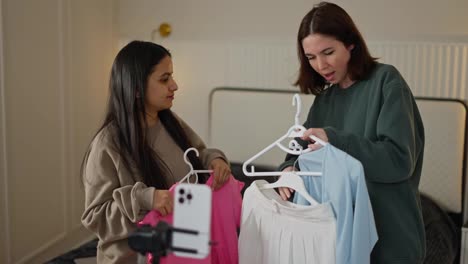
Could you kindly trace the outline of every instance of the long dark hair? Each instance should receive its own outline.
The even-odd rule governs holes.
[[[144,103],[148,79],[157,64],[166,57],[171,55],[167,49],[160,45],[154,43],[141,41],[132,41],[119,51],[113,63],[109,85],[110,93],[105,119],[96,135],[106,127],[113,130],[112,136],[113,146],[120,155],[125,166],[130,173],[137,172],[141,175],[145,184],[160,189],[165,189],[169,187],[163,175],[163,163],[161,159],[149,144],[146,133],[148,126],[145,117],[145,108]],[[159,119],[178,146],[184,151],[192,146],[179,122],[169,108],[158,113]],[[202,164],[196,155],[191,152],[188,156],[195,170],[203,168]],[[199,182],[204,182],[206,178],[200,178]],[[82,175],[85,165],[83,160]]]
[[[300,63],[299,75],[295,85],[300,87],[301,92],[306,93],[319,94],[325,89],[326,81],[322,76],[313,69],[304,53],[302,43],[303,39],[315,33],[332,37],[341,42],[347,47],[354,45],[348,65],[348,71],[352,80],[361,80],[366,78],[373,69],[376,64],[376,58],[372,57],[362,36],[352,19],[345,10],[335,4],[326,2],[321,2],[313,7],[306,15],[301,22],[298,33],[297,40],[297,50]]]

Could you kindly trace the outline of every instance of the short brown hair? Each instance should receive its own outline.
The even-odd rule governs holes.
[[[326,84],[326,80],[311,67],[307,58],[304,53],[302,43],[303,39],[312,34],[316,33],[332,37],[341,42],[347,47],[354,45],[348,65],[349,73],[352,80],[361,80],[366,78],[373,69],[376,64],[376,58],[372,57],[369,52],[366,44],[361,34],[353,21],[346,11],[337,5],[329,2],[321,2],[308,12],[302,20],[299,28],[297,40],[297,47],[300,66],[299,75],[295,85],[300,87],[301,92],[308,94],[309,93],[316,95],[320,94],[325,88]]]

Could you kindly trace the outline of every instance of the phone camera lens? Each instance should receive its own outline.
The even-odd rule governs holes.
[[[190,200],[192,199],[192,194],[189,193],[187,196],[187,199]]]
[[[179,189],[179,194],[183,195],[185,192],[185,190],[183,189]]]
[[[184,202],[184,198],[180,197],[182,198],[179,198],[179,203],[183,204]]]

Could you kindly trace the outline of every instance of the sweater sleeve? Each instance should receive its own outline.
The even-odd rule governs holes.
[[[180,117],[176,116],[185,132],[192,146],[196,148],[199,152],[200,156],[200,160],[205,168],[208,168],[212,160],[219,158],[223,159],[226,163],[230,164],[226,157],[222,151],[214,148],[207,148],[203,141],[188,124],[183,121]]]
[[[418,158],[422,153],[423,149],[424,133],[421,121],[417,112],[411,92],[403,80],[397,79],[384,84],[382,95],[383,99],[376,126],[376,138],[371,139],[360,136],[332,127],[324,127],[330,143],[336,147],[346,152],[357,159],[363,164],[365,171],[365,176],[369,181],[377,183],[396,183],[406,180],[411,177],[415,169]]]
[[[85,209],[81,221],[84,226],[95,233],[101,241],[106,242],[116,241],[127,237],[129,233],[135,229],[135,223],[143,218],[144,214],[152,208],[154,188],[148,187],[141,182],[134,183],[129,173],[124,176],[125,172],[120,172],[119,167],[120,157],[114,152],[97,140],[98,142],[93,144],[85,160],[85,165],[83,174],[83,178],[85,193]]]

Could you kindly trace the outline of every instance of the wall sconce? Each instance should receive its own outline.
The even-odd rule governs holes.
[[[157,31],[161,37],[164,38],[168,37],[172,32],[172,28],[170,24],[164,22],[163,24],[162,22],[158,28],[153,30],[151,34],[151,38],[153,41],[156,33]]]

